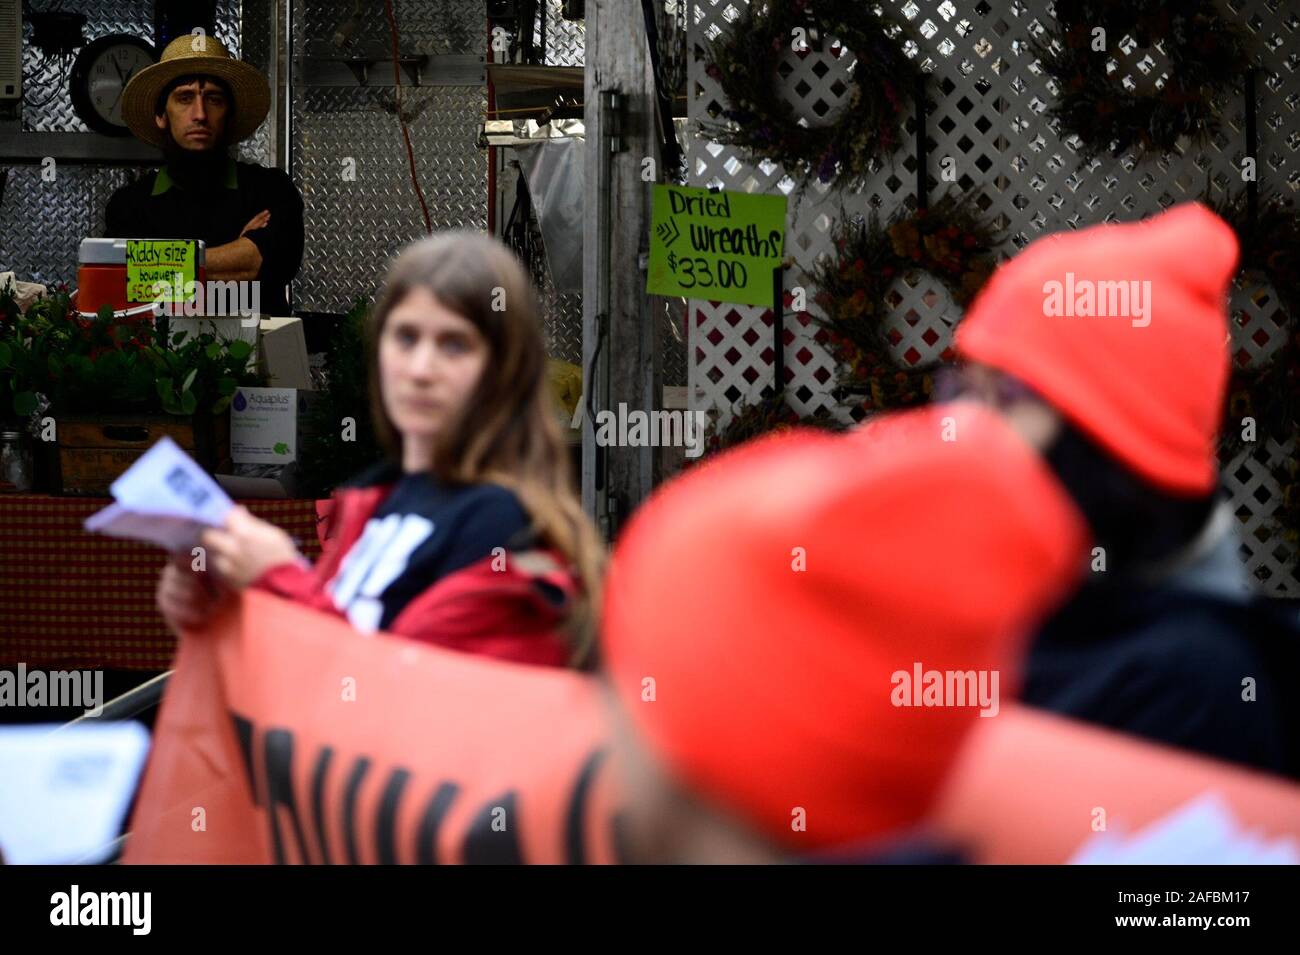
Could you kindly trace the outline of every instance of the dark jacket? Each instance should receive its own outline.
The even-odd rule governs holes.
[[[1294,615],[1249,591],[1230,509],[1221,503],[1200,537],[1178,560],[1151,574],[1110,579],[1100,572],[1037,634],[1027,660],[1023,699],[1031,705],[1217,758],[1289,776],[1300,776],[1294,670],[1300,638]],[[1245,700],[1252,679],[1254,700]]]
[[[107,238],[201,239],[210,248],[235,241],[246,224],[263,209],[271,212],[270,223],[245,235],[257,246],[263,260],[259,269],[261,312],[268,315],[289,315],[285,286],[296,276],[302,261],[304,245],[303,202],[288,176],[280,170],[232,160],[210,181],[188,183],[169,174],[170,167],[147,173],[113,193],[105,213]]]

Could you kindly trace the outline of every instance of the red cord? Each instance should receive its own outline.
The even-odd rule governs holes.
[[[406,121],[402,115],[400,94],[401,82],[399,58],[398,31],[392,7],[391,0],[385,0],[385,9],[390,28],[392,41],[395,82],[398,91],[396,95],[397,113],[405,144],[411,176],[411,180],[422,210],[427,233],[432,234],[431,217],[417,177],[414,153]]]

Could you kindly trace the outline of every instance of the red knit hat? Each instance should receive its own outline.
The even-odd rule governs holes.
[[[1238,244],[1230,226],[1201,204],[1187,203],[1138,223],[1102,225],[1041,238],[999,269],[971,307],[956,336],[957,351],[967,359],[1000,369],[1029,385],[1119,461],[1154,484],[1174,493],[1205,495],[1215,487],[1218,474],[1215,452],[1229,370],[1227,293],[1237,267]]]
[[[602,638],[608,674],[640,738],[684,787],[789,848],[806,851],[865,839],[911,825],[925,814],[966,732],[978,721],[979,707],[894,705],[896,672],[1001,670],[999,693],[1014,691],[1012,665],[1022,636],[1076,578],[1088,539],[1083,520],[1040,459],[994,414],[970,402],[901,414],[865,435],[835,436],[802,432],[755,442],[671,483],[645,505],[620,540],[607,581]]]

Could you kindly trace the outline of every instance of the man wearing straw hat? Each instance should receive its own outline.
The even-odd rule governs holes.
[[[217,38],[191,33],[169,42],[159,61],[132,77],[122,92],[122,115],[135,137],[162,150],[166,166],[116,191],[106,210],[106,233],[113,238],[200,239],[206,243],[206,269],[209,280],[259,282],[261,312],[274,315],[289,314],[285,287],[300,267],[304,240],[302,200],[284,172],[232,159],[229,147],[251,136],[267,116],[270,98],[268,82],[254,67],[232,57]]]

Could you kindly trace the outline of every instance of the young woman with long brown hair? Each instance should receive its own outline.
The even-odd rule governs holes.
[[[590,609],[598,604],[604,549],[572,490],[569,461],[549,395],[538,300],[526,274],[508,248],[484,234],[456,232],[418,241],[396,258],[368,320],[371,403],[378,434],[390,457],[337,492],[333,537],[314,568],[301,556],[286,533],[237,507],[223,529],[208,531],[203,540],[216,581],[169,563],[159,584],[158,606],[173,630],[196,626],[225,589],[253,586],[344,616],[362,631],[382,630],[448,647],[522,662],[580,666],[589,663]]]

